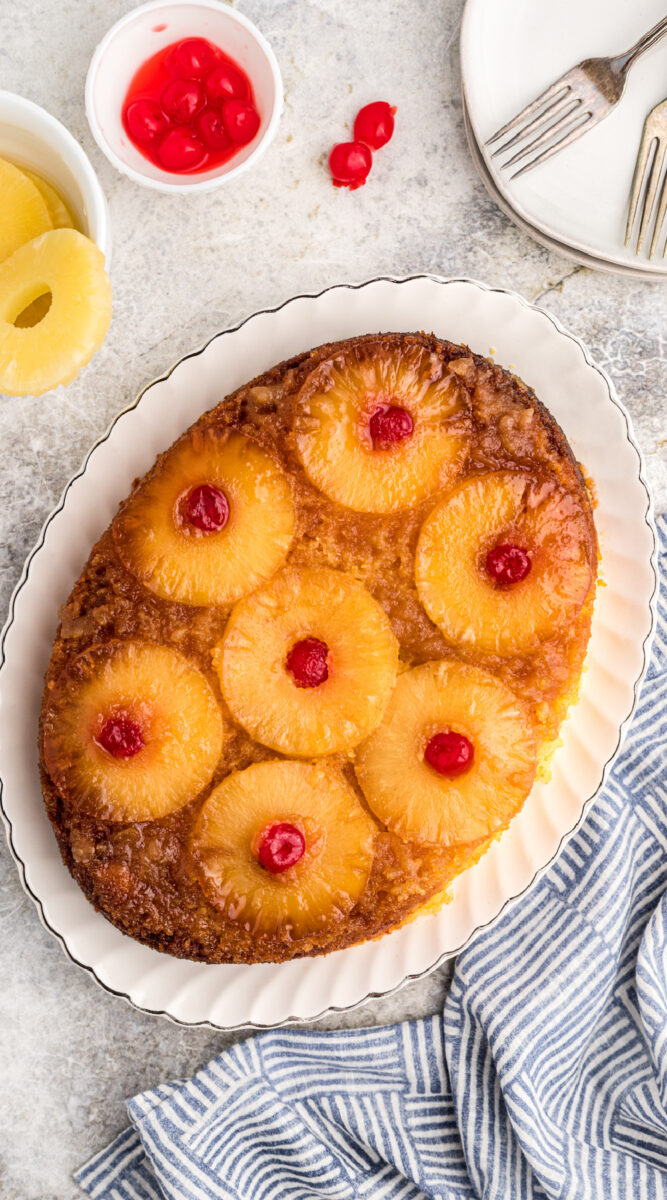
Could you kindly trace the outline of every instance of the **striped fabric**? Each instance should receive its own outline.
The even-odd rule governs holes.
[[[129,1102],[130,1128],[77,1173],[78,1184],[95,1200],[502,1200],[657,1200],[667,1196],[667,819],[664,736],[667,701],[667,597],[663,588],[652,662],[634,722],[605,788],[582,828],[534,890],[460,956],[443,1015],[392,1027],[340,1032],[272,1031],[226,1051],[187,1082],[164,1085]],[[667,518],[661,522],[662,579],[667,581]]]

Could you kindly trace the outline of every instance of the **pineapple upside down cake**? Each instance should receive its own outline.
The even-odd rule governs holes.
[[[277,961],[335,950],[374,937],[443,902],[452,879],[477,859],[518,812],[557,742],[559,726],[576,696],[591,624],[597,565],[596,532],[586,483],[560,428],[527,386],[485,358],[426,334],[377,334],[320,347],[271,369],[207,412],[139,480],[92,553],[64,608],[46,679],[40,730],[43,791],[64,862],[94,906],[125,933],[173,955],[211,962]]]

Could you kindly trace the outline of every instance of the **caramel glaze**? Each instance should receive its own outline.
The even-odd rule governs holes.
[[[245,386],[200,418],[193,430],[216,424],[235,428],[256,439],[278,459],[291,478],[299,523],[288,561],[303,566],[328,566],[352,573],[365,584],[387,612],[400,645],[402,668],[441,657],[469,659],[500,676],[532,707],[545,747],[553,743],[568,706],[576,695],[590,628],[597,559],[597,545],[590,501],[580,469],[560,428],[526,385],[490,361],[472,354],[470,350],[421,333],[374,335],[322,347],[279,365]],[[463,390],[472,423],[471,453],[464,473],[513,467],[554,478],[583,504],[589,529],[592,582],[589,596],[577,620],[529,657],[509,658],[466,654],[448,644],[420,605],[412,574],[418,530],[435,497],[406,512],[387,515],[355,513],[327,499],[309,483],[298,460],[292,433],[295,397],[308,372],[338,349],[370,341],[389,346],[410,342],[423,345],[447,362],[455,385]],[[211,784],[186,808],[160,821],[125,825],[99,821],[77,811],[58,795],[41,761],[44,797],[65,863],[91,902],[125,933],[173,955],[212,962],[276,961],[338,949],[377,935],[405,921],[420,906],[443,892],[447,884],[480,853],[481,846],[445,848],[405,843],[380,828],[372,872],[362,896],[348,916],[318,935],[297,940],[256,935],[226,920],[204,897],[188,847],[189,832],[206,794],[229,772],[278,755],[253,741],[230,717],[211,664],[211,649],[223,633],[231,607],[194,608],[158,599],[125,570],[115,551],[110,529],[96,545],[62,613],[45,684],[44,702],[63,668],[90,644],[117,638],[147,639],[173,645],[199,665],[219,699],[230,734]],[[344,773],[363,801],[350,761],[338,755]]]

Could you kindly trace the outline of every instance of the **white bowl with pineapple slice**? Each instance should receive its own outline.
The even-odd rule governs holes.
[[[61,227],[57,215],[63,204],[72,218],[71,224],[95,242],[104,255],[107,268],[110,263],[112,246],[111,225],[107,201],[98,177],[84,150],[62,123],[34,102],[16,94],[0,89],[0,156],[23,170],[42,192],[48,208],[53,206],[55,216],[53,227]],[[53,192],[59,200],[58,204],[53,198]]]
[[[10,93],[0,92],[0,191],[4,200],[0,212],[0,393],[11,395],[38,395],[72,380],[102,344],[111,318],[111,289],[106,269],[110,248],[110,229],[105,198],[85,154],[64,127],[36,105]]]

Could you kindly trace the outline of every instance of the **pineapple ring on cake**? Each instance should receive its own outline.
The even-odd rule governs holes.
[[[59,385],[71,382],[102,344],[110,324],[112,307],[110,282],[104,266],[104,256],[95,243],[74,229],[56,229],[35,238],[18,249],[0,265],[0,393],[12,395],[39,395]],[[50,292],[51,303],[45,316],[35,325],[25,328],[14,325],[15,319],[38,298]]]
[[[151,821],[178,810],[195,798],[210,779],[220,757],[223,743],[222,716],[211,687],[201,672],[178,651],[158,643],[113,641],[93,646],[76,657],[59,676],[48,699],[43,722],[44,758],[47,770],[62,796],[77,808],[99,819],[122,822]]]
[[[385,346],[380,342],[368,342],[345,349],[317,366],[305,380],[296,401],[296,440],[299,455],[310,480],[331,499],[349,508],[363,512],[384,513],[407,508],[452,482],[460,471],[468,454],[469,422],[467,395],[457,376],[449,372],[444,359],[422,345]]]
[[[236,604],[214,658],[225,700],[239,723],[259,742],[285,754],[300,756],[329,754],[356,746],[380,722],[395,682],[398,660],[397,643],[384,610],[356,578],[335,570],[287,567],[267,585]]]
[[[53,224],[46,199],[34,180],[29,179],[28,174],[0,157],[0,194],[2,201],[0,208],[0,264],[9,257],[21,246],[53,228]]]
[[[367,882],[372,866],[376,826],[342,776],[330,764],[277,761],[258,763],[228,776],[209,796],[202,808],[193,831],[191,846],[202,888],[210,902],[230,919],[254,934],[302,937],[341,922],[359,898]]]
[[[468,477],[445,496],[425,520],[419,536],[415,561],[415,578],[419,596],[429,616],[451,643],[481,652],[505,655],[533,651],[540,643],[569,625],[582,607],[592,583],[593,542],[589,518],[578,496],[560,487],[555,480],[516,471],[502,471]]]
[[[466,844],[488,837],[505,827],[522,805],[533,784],[536,770],[536,742],[533,722],[524,704],[496,677],[475,667],[443,660],[423,664],[400,675],[382,724],[357,751],[355,766],[357,777],[372,812],[392,831],[405,840],[445,845]]]
[[[145,587],[164,599],[196,606],[223,605],[238,599],[272,576],[285,560],[295,530],[295,512],[289,482],[277,464],[263,449],[242,434],[215,427],[189,434],[158,460],[158,465],[121,510],[113,525],[114,544],[123,564]]]

